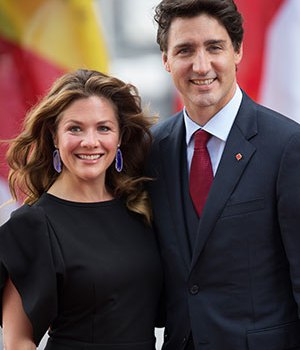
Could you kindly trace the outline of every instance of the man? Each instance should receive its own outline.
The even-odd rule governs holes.
[[[152,182],[149,188],[153,204],[154,222],[158,235],[165,272],[166,304],[165,350],[189,349],[206,350],[269,350],[300,349],[300,326],[298,309],[300,300],[300,126],[287,118],[252,101],[237,85],[236,70],[242,58],[242,43],[243,35],[242,18],[232,0],[162,0],[156,8],[155,20],[158,24],[157,40],[162,52],[162,57],[165,68],[171,75],[185,106],[183,110],[155,127],[153,131],[154,141],[149,163],[149,172],[156,180]],[[204,134],[206,138],[204,145],[199,141]],[[287,68],[287,80],[293,78]]]

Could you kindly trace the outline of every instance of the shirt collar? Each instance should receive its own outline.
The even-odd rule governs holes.
[[[186,142],[188,146],[193,135],[195,131],[202,128],[209,133],[214,136],[225,142],[226,142],[231,128],[239,109],[242,99],[242,93],[238,85],[233,97],[225,106],[206,123],[203,127],[194,122],[188,115],[186,108],[183,109],[184,120],[186,131]]]

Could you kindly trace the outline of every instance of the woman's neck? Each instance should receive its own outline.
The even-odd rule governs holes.
[[[113,199],[113,196],[107,188],[104,183],[95,182],[79,181],[75,182],[69,181],[65,181],[64,177],[60,175],[58,179],[54,182],[47,192],[59,198],[76,202],[98,202],[105,201]]]

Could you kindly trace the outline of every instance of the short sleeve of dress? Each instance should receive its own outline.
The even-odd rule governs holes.
[[[60,256],[58,244],[55,240],[49,226],[44,212],[40,207],[24,205],[13,213],[11,218],[0,229],[0,291],[2,300],[3,291],[6,281],[9,276],[20,294],[23,304],[24,309],[32,324],[34,340],[37,346],[41,339],[46,332],[57,313],[58,301],[57,302],[58,290],[58,276],[62,271],[62,266],[60,262]],[[2,306],[0,306],[1,310],[2,316]]]

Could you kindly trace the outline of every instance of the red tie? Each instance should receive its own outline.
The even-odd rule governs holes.
[[[209,154],[207,148],[207,142],[212,135],[203,130],[199,130],[194,133],[194,152],[191,165],[190,174],[190,194],[195,208],[197,212],[199,217],[200,217],[208,195],[210,187],[212,183],[213,179],[213,174],[211,162]]]

